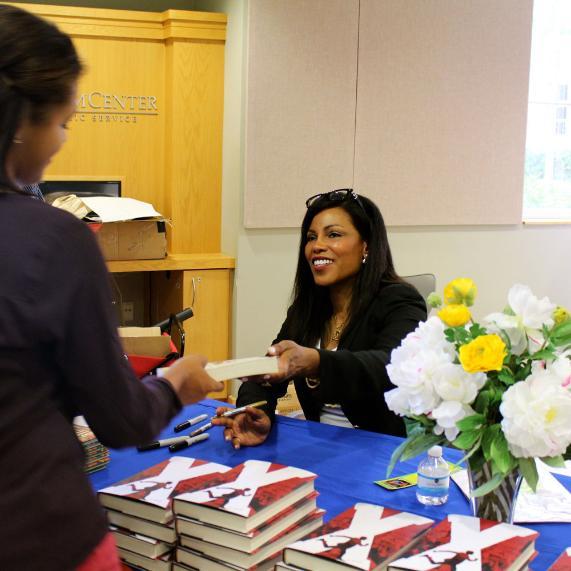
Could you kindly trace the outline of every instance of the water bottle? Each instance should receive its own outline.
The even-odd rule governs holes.
[[[428,454],[420,463],[418,467],[418,479],[416,496],[419,502],[426,505],[441,505],[447,502],[449,491],[449,474],[450,472],[448,464],[442,457],[442,447],[438,446],[433,446],[428,450]]]

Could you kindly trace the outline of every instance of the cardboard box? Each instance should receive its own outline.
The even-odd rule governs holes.
[[[120,327],[118,330],[124,350],[127,355],[133,355],[153,357],[164,357],[171,352],[170,345],[170,337],[166,335],[162,335],[159,327]]]
[[[106,222],[98,225],[98,229],[94,228],[102,253],[106,260],[129,260],[152,259],[161,259],[166,257],[167,250],[166,229],[165,220],[132,220],[120,222]]]

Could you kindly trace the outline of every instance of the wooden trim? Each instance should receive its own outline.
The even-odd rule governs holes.
[[[227,19],[225,14],[174,10],[169,10],[162,12],[150,12],[48,5],[42,4],[8,3],[48,19],[53,22],[63,31],[74,37],[100,37],[140,39],[163,42],[169,39],[225,41]]]
[[[110,272],[138,272],[155,271],[178,270],[235,269],[235,259],[226,255],[217,253],[203,254],[169,254],[166,259],[142,260],[108,261],[107,265]]]

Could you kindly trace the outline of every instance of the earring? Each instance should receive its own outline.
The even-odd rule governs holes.
[[[14,137],[13,139],[13,143],[16,144],[22,144],[23,142],[23,140],[22,139],[18,137]]]
[[[366,264],[368,255],[369,254],[365,253],[362,258],[362,264]]]

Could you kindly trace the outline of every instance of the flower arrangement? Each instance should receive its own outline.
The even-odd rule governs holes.
[[[388,407],[397,414],[406,417],[408,438],[393,452],[389,474],[397,461],[412,458],[436,444],[450,445],[465,451],[464,460],[477,469],[486,464],[491,468],[485,481],[472,492],[473,497],[483,496],[495,490],[506,479],[519,471],[532,489],[536,489],[538,477],[535,457],[552,466],[562,466],[571,453],[571,315],[564,309],[553,304],[546,298],[538,299],[526,285],[513,285],[508,294],[508,306],[500,313],[492,313],[479,323],[474,321],[470,309],[477,295],[477,287],[471,279],[459,278],[446,285],[443,302],[435,293],[429,297],[429,304],[438,311],[405,338],[400,346],[393,351],[387,372],[395,388],[384,394]]]

